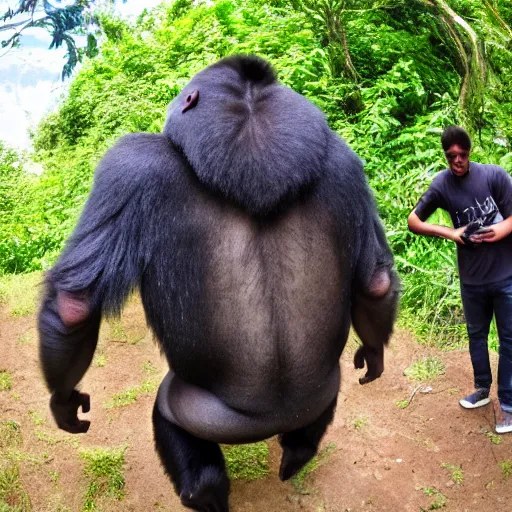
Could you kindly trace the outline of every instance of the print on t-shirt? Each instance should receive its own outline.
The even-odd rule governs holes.
[[[487,226],[501,222],[503,218],[499,211],[497,206],[492,196],[488,196],[481,205],[475,197],[474,200],[477,206],[470,206],[461,211],[456,211],[455,214],[457,221],[457,228],[463,226],[471,224],[480,227]]]

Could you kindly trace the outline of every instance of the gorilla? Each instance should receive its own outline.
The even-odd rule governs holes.
[[[127,296],[139,289],[147,321],[171,368],[159,388],[153,412],[155,446],[161,460],[184,506],[204,512],[228,512],[229,481],[219,443],[234,444],[258,441],[277,435],[283,451],[279,477],[286,481],[312,458],[333,417],[340,385],[339,360],[352,324],[362,342],[354,361],[356,368],[368,367],[361,384],[381,376],[385,349],[392,332],[397,307],[399,283],[394,263],[360,160],[328,126],[322,113],[305,98],[279,83],[269,63],[255,56],[236,56],[223,59],[198,73],[170,104],[163,134],[140,133],[124,136],[107,152],[97,167],[94,185],[80,219],[57,263],[47,274],[38,323],[42,371],[51,395],[50,406],[58,427],[74,434],[88,431],[89,421],[78,419],[77,411],[89,412],[90,398],[76,388],[93,359],[102,316],[118,315]]]

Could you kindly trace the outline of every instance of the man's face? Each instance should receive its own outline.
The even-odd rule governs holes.
[[[469,169],[469,159],[470,151],[466,150],[459,146],[460,145],[455,144],[450,147],[445,153],[446,158],[450,169],[455,175],[460,177],[465,175]]]

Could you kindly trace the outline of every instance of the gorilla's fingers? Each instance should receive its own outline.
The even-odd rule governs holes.
[[[68,432],[74,434],[86,433],[89,429],[90,425],[90,421],[86,420],[80,420],[75,424],[69,424],[61,426],[59,424],[59,428]]]
[[[50,401],[50,407],[55,420],[59,428],[71,433],[83,433],[87,432],[90,426],[90,421],[78,419],[77,412],[81,406],[83,412],[89,412],[90,408],[90,399],[89,395],[80,393],[74,390],[68,400],[64,401],[56,394],[52,394]]]
[[[364,368],[365,364],[365,351],[364,346],[360,346],[356,352],[354,356],[354,366],[356,369],[360,369]]]
[[[359,383],[362,385],[366,384],[373,381],[377,379],[378,377],[365,376],[360,378],[359,379]]]
[[[87,414],[90,410],[90,395],[85,393],[80,393],[79,398],[79,403],[82,408],[82,412]]]

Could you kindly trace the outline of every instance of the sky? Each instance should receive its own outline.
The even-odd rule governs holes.
[[[65,49],[47,50],[52,39],[44,29],[31,29],[23,33],[21,40],[21,48],[7,51],[0,47],[0,139],[11,146],[24,149],[30,149],[29,130],[37,125],[42,116],[56,107],[59,99],[65,90],[66,82],[61,82],[61,73],[64,62]],[[141,13],[144,8],[152,8],[163,0],[128,0],[124,5],[120,0],[117,4],[116,9],[122,17],[134,17]],[[9,5],[13,9],[19,3],[14,0],[0,0],[0,14],[4,13]],[[0,40],[6,39],[7,31],[0,34]],[[65,4],[67,0],[63,0],[60,5]],[[50,2],[56,4],[55,0]]]

